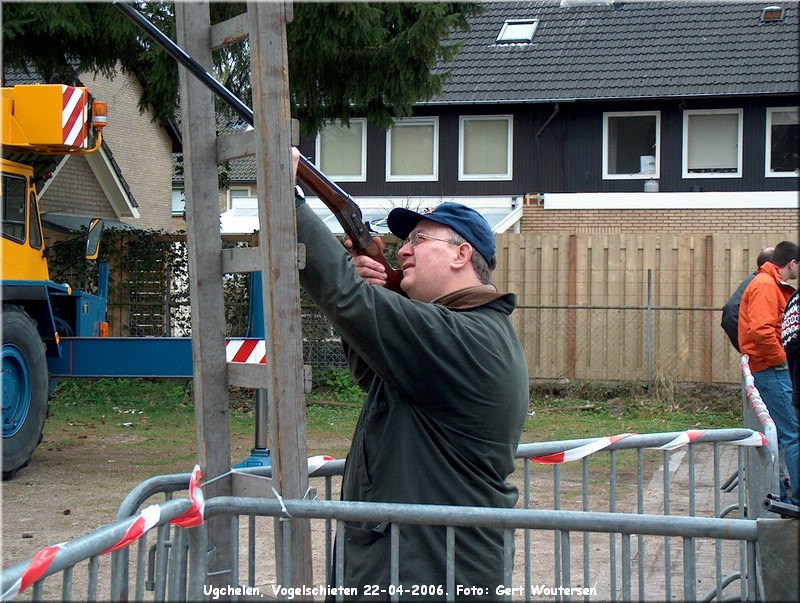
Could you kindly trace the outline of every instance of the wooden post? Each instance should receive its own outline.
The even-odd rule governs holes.
[[[713,305],[713,292],[714,286],[712,277],[714,264],[714,238],[712,234],[705,237],[705,250],[704,265],[706,270],[706,274],[704,296],[704,306],[708,308]],[[717,315],[715,314],[704,321],[704,332],[703,336],[704,348],[704,383],[710,383],[713,381],[713,339],[712,328],[716,320]]]
[[[179,69],[185,177],[187,240],[192,329],[193,387],[199,463],[206,481],[228,472],[231,466],[228,383],[225,343],[226,329],[224,307],[218,197],[215,118],[212,94],[203,84],[184,69]],[[212,62],[209,36],[210,18],[207,3],[177,3],[175,4],[177,43],[209,71]],[[209,547],[214,548],[214,559],[209,571],[209,585],[222,587],[231,585],[230,520],[225,517],[215,517],[208,520]],[[230,495],[230,480],[220,480],[207,485],[206,497]]]
[[[577,320],[576,311],[573,307],[567,310],[568,322],[567,366],[567,378],[571,380],[575,379],[576,371],[576,336]],[[568,274],[568,306],[574,306],[577,302],[577,235],[572,233],[569,237],[569,251],[568,255],[569,259]]]
[[[259,211],[265,335],[269,371],[267,392],[270,422],[272,477],[276,489],[283,498],[304,498],[308,488],[303,371],[298,263],[299,258],[295,225],[291,167],[291,130],[286,33],[287,11],[291,9],[291,3],[268,3],[252,2],[247,4],[250,21],[250,45]],[[295,587],[313,584],[309,520],[293,519],[287,524],[275,520],[277,575],[282,586]],[[292,551],[291,560],[284,557],[284,551]],[[282,528],[287,525],[292,528],[286,532]]]

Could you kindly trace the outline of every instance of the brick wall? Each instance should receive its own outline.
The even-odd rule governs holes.
[[[50,185],[40,197],[40,212],[45,213],[51,213],[110,219],[118,219],[116,216],[85,158],[81,156],[73,156],[68,158]]]
[[[172,229],[171,206],[172,176],[172,146],[168,133],[155,121],[150,111],[140,112],[138,105],[142,87],[134,78],[118,70],[113,80],[99,74],[83,73],[82,80],[94,98],[106,101],[108,105],[108,124],[103,133],[104,138],[122,172],[134,198],[137,202],[140,215],[139,219],[124,217],[124,221],[145,229],[168,230]]]
[[[800,210],[796,209],[660,209],[604,210],[583,209],[579,210],[546,210],[534,200],[525,200],[520,232],[629,233],[657,232],[690,233],[704,232],[715,233],[746,233],[772,231],[782,231],[800,226]]]

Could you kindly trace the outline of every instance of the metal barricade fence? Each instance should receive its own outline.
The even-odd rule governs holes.
[[[30,560],[2,569],[2,593],[0,600],[10,601],[31,586],[30,597],[33,601],[50,600],[70,601],[74,599],[90,601],[109,599],[109,594],[107,585],[110,579],[108,568],[101,565],[101,559],[108,559],[106,554],[118,548],[127,548],[136,542],[139,549],[139,580],[143,587],[145,583],[143,573],[147,538],[153,529],[157,533],[160,546],[168,546],[164,538],[170,523],[191,510],[192,502],[186,499],[175,499],[152,505],[140,513],[101,527],[90,533],[70,541],[43,548]],[[205,529],[190,530],[175,529],[174,539],[179,539],[185,534],[190,534],[191,548],[180,546],[172,547],[172,565],[177,571],[172,572],[173,578],[184,576],[183,585],[172,582],[172,592],[182,590],[181,599],[198,600],[202,598],[207,562],[207,543]],[[61,588],[45,583],[45,578],[61,573]],[[83,586],[84,595],[74,595],[75,585]],[[136,600],[143,600],[143,588],[136,590]],[[190,563],[191,584],[185,580]]]
[[[583,600],[634,600],[631,577],[637,564],[632,536],[679,538],[683,557],[683,587],[679,597],[684,600],[698,600],[697,546],[701,539],[726,540],[740,543],[747,549],[741,563],[743,600],[756,601],[755,563],[758,534],[756,522],[727,519],[590,512],[479,508],[436,505],[402,505],[386,503],[286,500],[254,498],[219,497],[209,501],[206,511],[209,516],[221,514],[237,517],[242,515],[281,517],[288,520],[319,518],[337,520],[337,543],[343,543],[343,521],[390,522],[391,541],[390,576],[399,576],[399,560],[402,554],[398,535],[404,525],[415,524],[447,526],[447,590],[435,593],[440,600],[454,600],[456,596],[464,594],[454,582],[453,568],[456,550],[453,528],[459,526],[497,527],[505,530],[504,584],[482,586],[472,592],[484,600],[541,599],[570,600],[572,595],[583,595]],[[610,592],[597,582],[588,584],[573,580],[571,571],[574,555],[571,545],[572,534],[594,534],[607,535],[620,541],[623,579],[620,592]],[[561,576],[553,582],[549,576],[534,574],[529,582],[514,573],[514,530],[536,533],[540,531],[559,535],[558,555],[563,560]],[[337,600],[357,600],[365,595],[337,585],[324,584],[288,589],[278,580],[274,584],[254,587],[254,591],[266,590],[268,594],[288,596],[299,595],[337,595]],[[389,588],[389,599],[397,599],[404,594],[411,594],[423,585],[398,585]],[[665,600],[664,590],[655,591],[637,599]],[[291,530],[291,520],[281,524]],[[337,575],[341,575],[342,567],[337,565]],[[719,595],[726,581],[722,580]]]
[[[779,493],[779,451],[776,427],[755,385],[749,366],[749,357],[745,355],[741,357],[743,423],[745,427],[761,431],[767,439],[767,445],[764,451],[760,452],[758,460],[752,458],[752,451],[748,452],[745,467],[747,474],[747,484],[746,493],[748,509],[748,516],[752,518],[769,516],[762,503],[770,493],[775,494]]]
[[[232,569],[231,588],[266,589],[283,584],[271,566],[275,556],[267,554],[273,522],[257,525],[256,517],[280,516],[282,502],[293,518],[318,517],[325,525],[313,533],[324,560],[314,569],[320,584],[329,584],[335,520],[378,516],[400,523],[440,522],[444,525],[492,525],[517,530],[510,588],[514,598],[568,600],[569,589],[588,594],[584,600],[696,598],[698,587],[708,589],[702,600],[723,599],[723,591],[738,580],[740,600],[756,600],[755,523],[723,518],[736,509],[743,518],[744,489],[729,493],[721,477],[732,464],[744,476],[745,448],[767,451],[762,433],[740,428],[637,435],[633,434],[565,441],[521,444],[516,452],[522,467],[521,508],[512,510],[332,502],[345,462],[333,459],[311,473],[310,478],[324,480],[324,501],[282,501],[249,497],[217,497],[206,502],[205,514],[230,513],[236,553]],[[133,561],[126,546],[111,554],[110,599],[128,600],[131,569],[135,567],[134,600],[183,598],[187,588],[199,588],[192,577],[187,586],[184,530],[162,524],[156,531],[155,543],[143,536]],[[186,490],[191,476],[187,473],[153,477],[133,489],[120,507],[117,524],[128,521],[149,498],[164,493],[169,505],[174,494]],[[269,477],[269,466],[238,470],[256,477]],[[674,581],[681,559],[683,563],[682,589],[675,588]],[[563,464],[580,460],[580,475]],[[246,576],[240,578],[239,560],[246,557]],[[771,460],[767,452],[753,456],[765,463]],[[652,473],[653,457],[661,460],[661,466]],[[574,548],[574,538],[582,538],[580,550]],[[240,515],[247,515],[247,526],[240,526]],[[240,530],[246,542],[239,548]],[[6,591],[7,574],[4,570],[3,587]],[[543,511],[551,500],[552,511]]]

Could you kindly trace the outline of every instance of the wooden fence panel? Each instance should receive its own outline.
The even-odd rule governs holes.
[[[620,372],[624,375],[637,375],[639,379],[646,378],[647,364],[647,338],[640,335],[646,332],[646,313],[639,310],[625,311],[624,327],[620,335],[620,345],[622,352]],[[644,306],[646,299],[646,280],[642,284],[641,279],[643,260],[643,236],[625,235],[624,282],[623,296],[618,301],[619,306]]]
[[[720,327],[721,308],[744,278],[754,270],[760,249],[783,240],[798,240],[796,231],[742,235],[718,234],[690,234],[506,233],[497,236],[498,266],[492,277],[499,290],[517,293],[519,307],[511,318],[526,351],[531,378],[645,381],[650,378],[674,381],[739,383],[739,356]],[[126,335],[132,309],[133,292],[115,291],[108,313],[114,335]],[[112,266],[112,284],[131,283],[131,287],[142,287],[140,275],[120,274],[118,266]],[[651,316],[648,320],[648,273],[651,279]],[[652,353],[648,345],[648,329],[652,320]],[[186,285],[172,281],[171,293]]]
[[[713,266],[709,269],[712,282],[711,306],[721,308],[738,286],[740,281],[736,280],[738,272],[734,265],[735,255],[740,254],[742,250],[731,246],[731,240],[736,237],[726,233],[712,237]],[[711,344],[711,382],[728,381],[729,373],[728,367],[734,365],[739,356],[729,341],[727,336],[720,326],[721,312],[712,314],[710,318],[712,343]]]
[[[747,235],[691,234],[506,233],[497,236],[499,261],[494,280],[499,289],[517,292],[519,307],[513,319],[527,353],[530,377],[617,380],[660,379],[683,382],[739,382],[738,356],[719,325],[722,306],[743,279],[755,269],[756,257],[762,248],[785,239],[797,240],[797,233],[790,231]],[[648,347],[648,271],[651,279],[652,353]],[[652,362],[652,376],[647,370]]]

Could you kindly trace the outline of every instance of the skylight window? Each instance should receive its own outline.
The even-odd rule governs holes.
[[[496,40],[496,43],[505,44],[528,44],[532,42],[532,39],[538,25],[538,19],[527,19],[523,20],[506,20]]]
[[[784,18],[784,9],[779,6],[768,6],[762,10],[760,21],[761,23],[778,22],[783,22]]]

